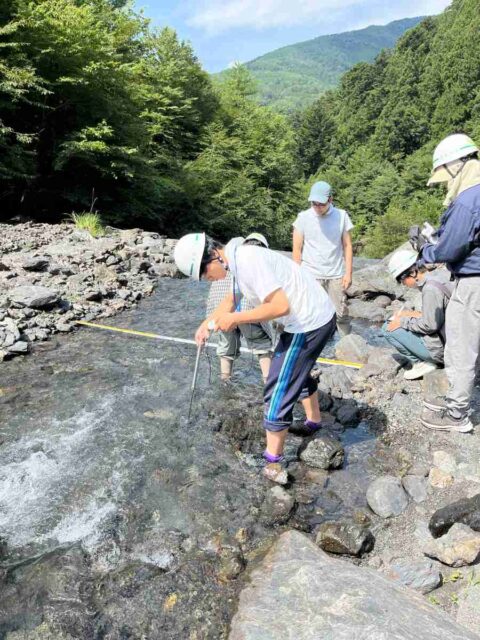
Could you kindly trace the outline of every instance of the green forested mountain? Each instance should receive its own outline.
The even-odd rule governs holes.
[[[427,19],[404,35],[392,51],[381,53],[373,64],[360,63],[343,76],[338,89],[327,93],[303,113],[297,122],[297,134],[305,173],[315,179],[327,179],[335,186],[338,202],[350,210],[357,226],[356,233],[370,255],[383,255],[404,239],[408,225],[428,219],[436,220],[442,209],[442,186],[427,190],[426,183],[431,167],[431,155],[434,147],[444,136],[462,130],[480,142],[480,0],[453,0],[451,6],[440,16]]]
[[[371,26],[360,30],[324,36],[278,49],[245,64],[246,68],[250,71],[258,86],[258,99],[263,104],[269,105],[282,112],[288,112],[298,109],[304,109],[327,90],[337,86],[342,74],[358,62],[372,62],[382,49],[393,47],[400,36],[408,29],[419,23],[423,18],[418,17],[395,21],[383,26]],[[228,72],[221,72],[220,77]]]
[[[124,0],[0,0],[0,217],[4,219],[18,214],[51,221],[92,208],[98,210],[104,222],[124,227],[141,226],[174,235],[202,228],[222,239],[256,230],[263,232],[276,247],[289,247],[292,221],[305,202],[310,182],[324,178],[334,185],[336,202],[352,213],[358,249],[380,256],[404,240],[409,223],[438,218],[442,208],[442,190],[426,188],[433,148],[443,136],[463,130],[480,143],[480,0],[455,0],[441,16],[426,19],[405,33],[392,50],[380,53],[373,63],[360,62],[342,76],[338,88],[328,91],[304,111],[289,118],[257,102],[250,72],[240,65],[214,85],[190,48],[169,29],[157,31]]]

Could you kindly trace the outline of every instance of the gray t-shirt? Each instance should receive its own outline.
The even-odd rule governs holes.
[[[323,216],[318,215],[313,208],[300,212],[292,226],[303,235],[304,240],[302,254],[302,266],[317,278],[329,279],[342,277],[345,273],[344,254],[342,239],[343,234],[351,230],[353,225],[347,212],[331,205],[327,213]]]

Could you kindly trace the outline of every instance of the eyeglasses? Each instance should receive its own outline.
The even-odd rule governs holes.
[[[217,257],[212,257],[202,261],[200,265],[200,269],[199,274],[200,280],[204,277],[207,265],[215,261],[220,260],[220,256],[215,256]]]
[[[323,203],[315,201],[311,201],[312,206],[317,207],[324,207],[328,205],[329,204],[328,200],[326,203]]]

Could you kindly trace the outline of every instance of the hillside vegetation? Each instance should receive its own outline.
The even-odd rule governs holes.
[[[446,135],[463,130],[480,143],[480,4],[479,0],[453,0],[451,6],[440,16],[427,19],[404,35],[392,51],[381,53],[373,64],[360,63],[343,76],[338,90],[329,92],[306,110],[297,123],[299,144],[305,172],[330,181],[335,186],[338,202],[350,210],[357,225],[356,234],[370,256],[381,256],[405,238],[405,233],[411,223],[429,219],[435,222],[442,209],[443,192],[441,187],[429,189],[425,185],[431,169],[431,155],[435,145]]]
[[[5,220],[18,214],[45,221],[57,221],[86,211],[98,212],[101,223],[124,227],[139,226],[171,236],[202,228],[223,240],[255,230],[262,231],[276,248],[290,247],[291,222],[305,203],[311,181],[325,178],[334,185],[336,202],[349,210],[354,220],[357,249],[374,256],[383,255],[404,239],[409,223],[438,219],[443,197],[441,188],[426,189],[434,145],[444,136],[462,129],[480,143],[480,0],[454,0],[450,8],[438,17],[429,18],[405,33],[392,51],[384,51],[371,63],[359,63],[342,76],[339,87],[326,93],[303,112],[289,118],[256,102],[251,75],[245,67],[234,68],[217,87],[201,67],[190,46],[179,41],[172,29],[157,31],[124,0],[0,0],[0,214]]]
[[[257,83],[259,102],[283,112],[291,112],[309,105],[327,90],[336,87],[343,73],[360,61],[372,62],[382,49],[393,47],[400,36],[408,29],[419,23],[423,18],[417,17],[395,21],[383,26],[370,26],[364,29],[337,34],[323,36],[278,49],[245,64]],[[218,75],[221,77],[228,74],[228,70]]]
[[[6,218],[20,214],[52,222],[71,214],[98,210],[103,221],[118,226],[141,226],[171,235],[201,227],[222,237],[259,228],[275,243],[286,242],[287,219],[298,197],[300,172],[293,129],[284,117],[261,108],[251,99],[252,87],[242,68],[219,88],[214,88],[207,73],[202,69],[190,46],[179,41],[172,29],[156,30],[124,0],[0,0],[0,215]]]

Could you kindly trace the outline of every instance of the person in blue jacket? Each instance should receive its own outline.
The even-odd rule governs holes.
[[[445,362],[449,388],[446,398],[440,397],[425,400],[421,421],[425,427],[441,431],[470,432],[473,428],[469,415],[470,404],[476,373],[476,365],[480,350],[480,164],[477,145],[466,134],[453,134],[444,139],[435,149],[433,159],[433,170],[428,185],[447,182],[448,192],[444,203],[447,208],[441,219],[436,242],[427,242],[416,227],[410,229],[411,245],[421,253],[420,263],[446,263],[456,284],[446,312],[446,337]]]

